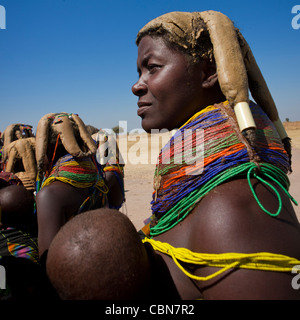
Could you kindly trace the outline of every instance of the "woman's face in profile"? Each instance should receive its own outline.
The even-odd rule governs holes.
[[[188,62],[187,57],[181,52],[167,46],[162,38],[156,37],[144,36],[140,42],[138,49],[137,68],[139,76],[139,80],[132,86],[132,91],[138,98],[138,110],[137,114],[142,118],[142,126],[145,131],[151,132],[151,129],[166,129],[170,130],[178,128],[188,120],[192,115],[198,111],[202,101],[203,91],[202,84],[204,75],[202,69],[203,61],[192,67]]]

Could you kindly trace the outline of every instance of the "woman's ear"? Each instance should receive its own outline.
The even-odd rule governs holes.
[[[209,89],[213,87],[218,81],[218,76],[216,72],[215,73],[209,76],[205,79],[204,80],[202,83],[202,87],[205,89]]]
[[[204,76],[203,78],[202,87],[205,89],[209,89],[213,87],[218,81],[217,69],[216,64],[213,60],[213,62],[206,60],[204,60],[203,63],[203,72]]]

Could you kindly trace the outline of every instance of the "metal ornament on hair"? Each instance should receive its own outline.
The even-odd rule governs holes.
[[[205,22],[210,35],[214,50],[214,55],[217,66],[218,78],[221,89],[226,98],[233,106],[241,132],[256,127],[254,120],[249,107],[249,100],[248,87],[254,99],[263,109],[273,123],[282,141],[288,138],[286,131],[282,124],[275,104],[270,92],[248,44],[240,32],[236,30],[231,20],[222,13],[214,11],[206,11],[199,14]]]
[[[256,127],[249,105],[248,85],[247,74],[240,47],[237,39],[235,27],[232,22],[228,17],[221,13],[213,11],[208,11],[204,12],[201,12],[200,15],[207,27],[214,50],[214,55],[217,67],[218,79],[221,90],[231,105],[233,105],[239,127],[241,131]]]

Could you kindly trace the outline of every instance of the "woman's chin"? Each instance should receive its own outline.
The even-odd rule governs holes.
[[[161,133],[169,131],[171,131],[163,125],[164,124],[154,122],[144,118],[143,120],[142,118],[142,122],[141,124],[143,129],[148,133]]]
[[[150,121],[146,121],[148,120],[144,118],[141,123],[142,127],[147,133],[151,133],[152,128],[151,123],[148,122]]]

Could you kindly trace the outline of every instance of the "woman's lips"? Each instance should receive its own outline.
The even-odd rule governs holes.
[[[142,105],[141,107],[140,105],[137,111],[137,115],[141,117],[146,111],[147,110],[152,106],[149,105]]]

